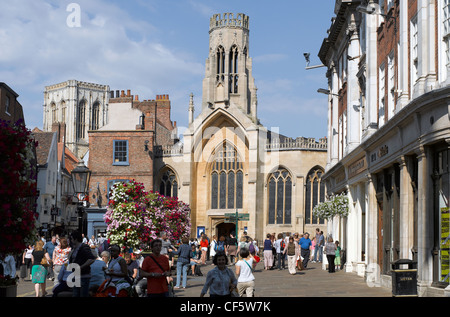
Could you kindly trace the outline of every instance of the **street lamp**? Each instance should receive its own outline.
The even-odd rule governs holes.
[[[91,171],[85,166],[83,161],[80,161],[76,167],[71,173],[72,177],[72,182],[74,190],[74,194],[78,200],[78,206],[79,228],[80,234],[82,231],[82,217],[84,210],[83,201],[86,201],[86,197],[88,193],[89,189],[89,184],[91,173]]]

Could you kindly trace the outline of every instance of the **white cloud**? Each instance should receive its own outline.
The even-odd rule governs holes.
[[[72,12],[67,12],[64,4],[59,6],[40,0],[31,1],[12,1],[4,3],[0,12],[0,78],[14,89],[19,95],[19,101],[24,107],[27,125],[41,127],[43,91],[45,86],[72,79],[109,85],[111,89],[143,89],[135,92],[145,99],[151,99],[160,93],[169,93],[189,84],[192,76],[197,76],[201,82],[205,66],[192,59],[186,59],[189,53],[175,52],[165,43],[155,40],[157,32],[162,32],[146,21],[136,20],[120,8],[105,1],[78,1],[81,9],[81,27],[69,27],[66,22],[67,16]],[[187,90],[186,97],[191,92]]]

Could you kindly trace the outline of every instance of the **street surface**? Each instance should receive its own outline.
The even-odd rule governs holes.
[[[331,274],[322,269],[322,263],[309,263],[308,268],[302,271],[298,271],[296,275],[290,275],[287,269],[280,271],[276,269],[268,271],[264,270],[263,263],[259,262],[254,273],[255,279],[255,297],[373,297],[392,297],[392,293],[390,289],[375,287],[369,287],[365,282],[363,278],[356,275],[356,273],[347,273],[340,271]],[[207,272],[213,268],[214,264],[208,264],[200,269],[204,276],[188,276],[187,285],[186,289],[179,289],[175,292],[176,297],[195,297],[199,298],[201,290],[206,279]],[[18,297],[35,297],[34,286],[29,280],[19,282],[18,291]],[[52,291],[53,281],[47,279],[47,298],[52,296],[51,289]],[[175,279],[176,270],[172,270]],[[234,266],[229,267],[234,271]]]

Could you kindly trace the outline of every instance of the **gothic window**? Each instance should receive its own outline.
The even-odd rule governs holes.
[[[229,93],[238,93],[238,49],[236,45],[233,45],[229,53],[229,76],[230,80],[229,85]]]
[[[57,113],[56,104],[54,103],[52,103],[51,106],[52,119],[52,123],[54,123],[58,121],[57,118]]]
[[[62,101],[61,106],[62,122],[65,123],[66,117],[66,105],[64,101]]]
[[[321,168],[313,168],[308,174],[306,180],[305,203],[305,224],[323,224],[325,220],[321,219],[317,219],[313,214],[313,208],[318,204],[325,201],[325,183],[321,179],[324,172]]]
[[[77,140],[86,138],[85,137],[85,131],[84,126],[85,118],[86,102],[83,100],[78,104],[76,112],[76,136]]]
[[[276,171],[270,175],[268,182],[268,209],[269,213],[268,216],[268,220],[269,224],[291,224],[292,216],[292,177],[286,169],[281,168]]]
[[[222,81],[224,80],[225,64],[225,51],[223,47],[221,46],[220,45],[217,49],[216,54],[216,66],[217,82]]]
[[[178,197],[178,184],[175,173],[170,169],[168,169],[168,170],[164,172],[161,178],[160,184],[159,191],[160,194],[168,197]]]
[[[211,182],[211,209],[241,209],[243,205],[243,164],[235,148],[231,145],[224,142],[221,147],[217,148],[215,151],[215,156],[212,163]]]
[[[100,104],[97,102],[95,102],[92,108],[91,125],[91,130],[96,130],[99,128],[99,124]]]

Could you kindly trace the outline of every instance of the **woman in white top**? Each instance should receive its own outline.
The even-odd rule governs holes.
[[[238,279],[237,289],[240,297],[243,297],[243,294],[246,293],[248,297],[253,297],[255,283],[254,282],[255,278],[252,272],[253,265],[254,259],[250,253],[248,249],[245,248],[240,250],[240,254],[241,260],[236,263],[236,275],[239,276]]]

